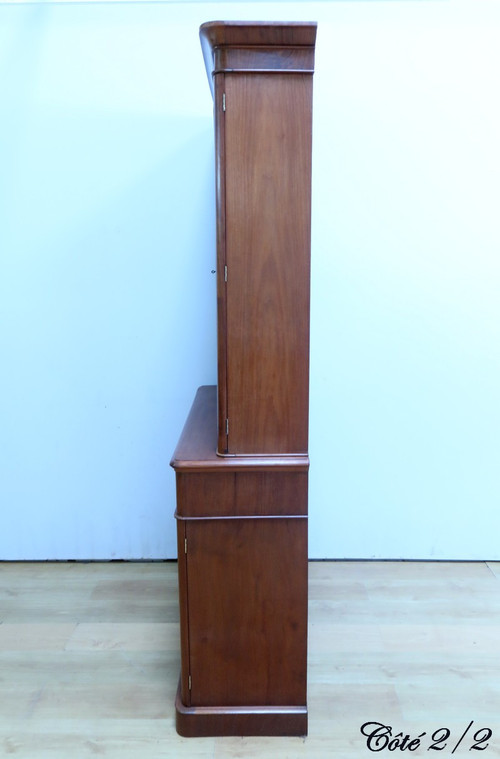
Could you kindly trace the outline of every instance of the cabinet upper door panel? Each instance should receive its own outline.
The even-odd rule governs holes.
[[[225,74],[225,138],[224,142],[226,293],[226,374],[218,379],[226,384],[229,454],[307,452],[308,416],[310,246],[311,121],[312,107],[312,77],[299,73]]]

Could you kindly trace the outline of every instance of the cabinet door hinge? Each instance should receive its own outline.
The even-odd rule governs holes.
[[[225,265],[224,268],[224,281],[227,282],[227,265]]]
[[[229,433],[229,421],[227,417],[226,419],[226,435],[230,434]]]
[[[190,674],[188,677],[188,690],[191,690],[192,688],[192,679]]]
[[[226,111],[226,95],[224,92],[222,95],[222,111]]]
[[[185,538],[184,543],[184,549],[186,555],[188,551],[188,543],[187,538]]]

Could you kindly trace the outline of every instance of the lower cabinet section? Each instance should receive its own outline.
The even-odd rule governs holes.
[[[181,675],[176,704],[177,730],[184,736],[225,735],[305,735],[307,731],[307,599],[308,571],[307,556],[307,456],[301,460],[223,459],[212,453],[209,431],[216,428],[209,422],[216,415],[212,395],[200,392],[173,459],[177,484],[177,518],[181,646]],[[208,413],[206,405],[210,397],[212,411]]]
[[[305,517],[178,519],[179,549],[179,569],[181,616],[182,660],[179,716],[181,724],[196,720],[196,707],[217,707],[219,711],[211,712],[211,720],[236,707],[235,724],[244,724],[250,733],[254,708],[273,707],[268,714],[268,725],[293,722],[296,717],[302,726],[298,733],[303,735],[306,698],[307,639],[307,521]]]

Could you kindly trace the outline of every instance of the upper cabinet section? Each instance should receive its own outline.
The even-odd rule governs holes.
[[[214,95],[216,150],[218,347],[218,453],[227,456],[272,456],[307,454],[308,445],[311,174],[312,112],[312,80],[316,24],[244,23],[215,22],[203,25],[200,32],[207,69]]]
[[[253,71],[292,70],[313,73],[316,32],[317,27],[315,23],[247,22],[235,22],[215,21],[203,24],[200,29],[200,36],[210,87],[214,90],[213,74],[232,71]]]

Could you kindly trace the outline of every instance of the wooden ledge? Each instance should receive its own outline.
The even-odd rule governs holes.
[[[198,390],[190,412],[170,464],[176,471],[187,471],[213,472],[250,470],[254,472],[271,470],[307,472],[309,467],[309,458],[307,454],[250,455],[246,456],[220,456],[216,454],[217,436],[217,405],[216,386],[202,386]]]
[[[212,706],[206,707],[200,706],[188,707],[182,704],[179,685],[176,698],[176,729],[179,735],[186,737],[228,736],[305,736],[307,732],[307,706],[247,706],[243,707],[229,706]]]
[[[239,47],[260,46],[270,46],[315,47],[317,27],[316,22],[265,22],[245,21],[241,22],[231,21],[213,21],[204,23],[200,28],[200,37],[203,44],[208,45],[211,49],[221,46],[235,46]]]

